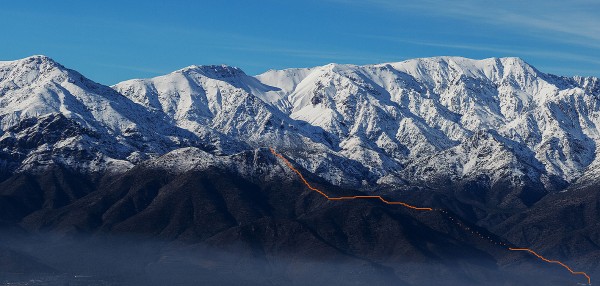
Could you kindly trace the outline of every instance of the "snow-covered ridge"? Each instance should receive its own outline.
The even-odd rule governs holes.
[[[519,58],[495,58],[475,60],[458,57],[436,57],[362,66],[331,64],[319,67],[268,71],[255,77],[245,74],[241,69],[222,65],[187,67],[159,77],[124,81],[110,88],[96,83],[44,56],[35,56],[21,60],[0,63],[0,128],[4,139],[28,135],[24,130],[9,132],[24,119],[60,114],[97,134],[98,139],[88,139],[84,142],[113,142],[117,148],[100,152],[104,156],[132,164],[185,146],[196,146],[216,154],[229,154],[268,146],[279,148],[303,167],[334,183],[355,186],[394,185],[445,178],[457,181],[487,177],[490,183],[507,181],[516,186],[531,182],[553,189],[560,188],[582,176],[590,165],[597,164],[600,82],[594,77],[561,77],[543,73]],[[83,146],[81,139],[71,140],[71,145]],[[43,149],[66,145],[65,141]]]
[[[65,162],[70,165],[85,166],[84,169],[92,169],[103,168],[108,161],[120,160],[129,165],[145,158],[170,151],[185,142],[192,141],[196,138],[193,134],[168,123],[162,114],[154,113],[135,103],[109,87],[93,82],[77,72],[66,68],[46,56],[35,56],[24,59],[0,64],[0,142],[4,142],[2,152],[5,158],[15,159],[23,164],[39,161],[50,162]],[[74,158],[66,158],[75,153],[93,162],[79,162]],[[60,128],[67,127],[74,129],[66,135]],[[38,145],[25,143],[33,138],[37,140]],[[45,121],[62,123],[46,125]]]
[[[597,78],[566,78],[545,74],[518,58],[495,58],[476,60],[457,57],[435,57],[409,60],[403,62],[361,66],[331,64],[320,68],[271,71],[256,77],[264,82],[276,85],[286,81],[282,98],[291,104],[290,117],[321,127],[334,135],[346,156],[366,163],[373,158],[371,151],[379,155],[381,161],[371,164],[385,169],[383,158],[388,157],[393,162],[404,166],[423,165],[422,157],[433,159],[441,152],[451,151],[459,147],[477,132],[490,130],[519,147],[515,158],[533,158],[535,162],[525,168],[536,170],[532,175],[545,182],[556,176],[566,181],[575,180],[596,157],[598,102]],[[434,172],[441,176],[456,173],[466,176],[471,172],[464,169],[465,163],[457,156],[449,169],[441,162],[431,164]],[[493,178],[498,176],[499,163],[486,173]],[[405,171],[402,177],[413,176],[417,179],[423,174]],[[463,160],[472,160],[468,153]]]

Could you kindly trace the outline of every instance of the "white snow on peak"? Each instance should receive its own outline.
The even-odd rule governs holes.
[[[3,138],[11,137],[28,136],[12,130],[21,128],[21,123],[31,119],[39,121],[44,118],[60,115],[80,125],[84,133],[90,133],[99,138],[88,137],[78,132],[52,146],[44,147],[57,150],[86,148],[101,142],[105,144],[99,148],[122,160],[142,146],[148,154],[166,152],[175,145],[172,138],[182,136],[174,141],[191,139],[185,132],[180,132],[161,117],[136,104],[109,87],[93,82],[77,72],[66,68],[46,56],[34,56],[19,60],[1,62],[0,67],[0,130]],[[36,150],[31,150],[31,158],[36,158]]]
[[[467,140],[475,132],[494,129],[503,137],[528,150],[543,167],[539,172],[549,176],[557,176],[569,181],[579,176],[587,164],[595,159],[597,139],[596,118],[588,116],[597,113],[598,105],[594,94],[594,84],[583,84],[582,80],[562,78],[542,73],[519,58],[494,58],[475,60],[459,57],[435,57],[414,59],[400,62],[360,66],[331,64],[321,67],[267,72],[256,77],[267,84],[280,88],[281,101],[290,103],[291,107],[287,112],[290,117],[319,127],[330,133],[342,149],[356,157],[357,153],[373,150],[390,158],[401,165],[413,162],[411,158],[431,156]],[[375,162],[373,169],[384,169]],[[573,148],[569,144],[577,144],[577,151]],[[439,173],[450,171],[440,168]],[[517,154],[518,159],[527,154]]]
[[[600,103],[600,84],[597,78],[560,77],[542,73],[520,58],[492,58],[476,60],[459,57],[439,57],[412,59],[400,62],[366,65],[330,64],[318,67],[270,70],[253,78],[238,68],[222,65],[190,66],[159,77],[124,81],[110,88],[93,82],[44,56],[36,56],[20,60],[0,63],[0,127],[4,133],[24,119],[51,114],[61,114],[104,136],[115,137],[133,163],[150,154],[160,155],[176,147],[170,143],[197,140],[223,154],[267,146],[277,147],[308,170],[334,183],[361,186],[366,183],[415,181],[448,175],[458,180],[488,176],[492,181],[509,179],[516,184],[526,181],[539,181],[551,188],[554,181],[571,182],[582,176],[588,166],[598,163],[596,146],[600,146]]]
[[[492,130],[519,148],[499,152],[521,152],[511,157],[516,162],[489,166],[491,171],[506,166],[520,166],[519,160],[535,166],[535,171],[523,175],[555,177],[570,181],[578,177],[587,165],[595,159],[597,134],[594,117],[581,120],[581,112],[595,113],[597,108],[590,92],[584,92],[598,85],[584,84],[582,79],[567,79],[543,74],[520,58],[494,58],[475,60],[459,57],[434,57],[365,66],[330,64],[318,67],[270,70],[253,78],[227,67],[190,67],[165,76],[136,82],[125,82],[114,86],[117,90],[145,106],[162,110],[183,128],[197,132],[198,125],[211,127],[227,134],[234,134],[254,146],[278,145],[280,140],[294,141],[288,129],[268,129],[268,125],[295,126],[302,140],[320,153],[326,145],[331,154],[360,163],[377,177],[386,177],[425,158],[446,152],[459,152],[461,142],[467,142],[478,131]],[[437,169],[440,174],[452,172],[466,176],[472,172],[465,169],[453,170]],[[472,170],[473,163],[459,162],[451,166]],[[304,166],[310,170],[316,170],[318,163],[305,161]],[[583,102],[582,110],[572,110],[573,100]],[[339,175],[322,174],[333,178]]]

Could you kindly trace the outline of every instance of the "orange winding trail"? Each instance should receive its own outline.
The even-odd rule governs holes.
[[[408,208],[416,210],[427,211],[433,211],[433,208],[423,207],[419,207],[413,206],[403,202],[399,202],[387,201],[383,197],[379,196],[368,196],[364,195],[360,196],[351,196],[331,197],[322,191],[318,189],[311,186],[301,173],[295,168],[293,166],[284,156],[278,153],[272,148],[270,148],[271,153],[282,160],[292,171],[296,173],[303,182],[309,189],[314,191],[325,197],[326,199],[334,201],[342,200],[365,199],[378,199],[387,204],[394,205],[401,205]]]
[[[509,250],[514,251],[524,251],[528,252],[532,254],[538,258],[546,262],[551,263],[557,264],[568,270],[571,274],[576,275],[582,275],[586,277],[588,281],[588,285],[591,285],[591,279],[589,275],[587,273],[583,272],[579,272],[573,271],[570,267],[559,261],[546,259],[546,258],[538,254],[534,251],[530,249],[526,248],[509,248]]]
[[[447,211],[439,209],[435,209],[427,207],[418,207],[399,201],[389,201],[380,196],[367,195],[351,196],[331,197],[324,192],[316,188],[309,184],[300,171],[295,168],[284,156],[276,152],[273,148],[269,148],[272,154],[282,160],[289,168],[291,170],[296,173],[301,180],[306,186],[309,189],[318,193],[322,196],[331,201],[335,201],[359,199],[377,199],[389,205],[400,205],[410,209],[421,211],[440,211],[447,214]],[[557,264],[568,270],[572,275],[582,275],[587,279],[588,285],[591,285],[591,278],[587,273],[574,271],[567,265],[559,261],[546,259],[546,258],[527,248],[515,248],[509,247],[508,250],[513,251],[523,251],[528,252],[543,261],[550,263]],[[456,224],[478,236],[484,239],[487,238],[476,232],[458,222],[455,222]],[[494,242],[489,236],[487,239],[496,244],[505,246],[507,244]],[[449,218],[454,221],[452,217]]]

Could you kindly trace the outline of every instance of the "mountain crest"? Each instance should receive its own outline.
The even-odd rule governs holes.
[[[85,127],[86,132],[120,146],[114,157],[136,162],[193,142],[221,155],[266,146],[288,148],[290,159],[302,156],[301,166],[334,183],[361,187],[375,184],[383,176],[388,181],[418,181],[419,172],[437,176],[462,173],[466,170],[477,170],[442,162],[450,158],[462,158],[461,165],[479,166],[467,160],[474,149],[491,162],[479,171],[492,177],[512,172],[523,173],[519,168],[527,168],[527,177],[532,180],[570,182],[582,175],[587,166],[597,161],[595,150],[599,146],[600,106],[597,102],[598,79],[592,78],[563,78],[543,74],[520,58],[494,58],[475,60],[459,57],[440,57],[413,59],[400,62],[371,65],[330,64],[319,67],[301,69],[271,70],[255,77],[249,76],[239,68],[222,65],[191,66],[156,78],[125,81],[110,88],[96,83],[44,56],[34,56],[22,60],[0,63],[0,126],[5,131],[27,118],[59,113]],[[480,138],[481,146],[469,147],[469,143],[484,135],[484,130],[495,130],[492,137]],[[436,167],[431,169],[423,166],[423,162]],[[501,157],[514,159],[507,161],[495,160]],[[19,131],[23,137],[27,131]]]
[[[239,68],[225,65],[193,65],[186,67],[175,72],[188,73],[198,73],[210,78],[221,79],[226,79],[244,76],[248,76]]]

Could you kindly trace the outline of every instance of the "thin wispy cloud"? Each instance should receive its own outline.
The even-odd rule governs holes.
[[[93,64],[97,66],[109,68],[123,69],[124,70],[135,71],[142,72],[150,74],[160,75],[168,73],[168,71],[157,69],[145,67],[127,65],[111,64],[95,62]]]
[[[521,33],[528,33],[533,37],[551,37],[555,40],[568,43],[593,47],[600,47],[600,9],[600,1],[586,1],[582,0],[554,2],[534,0],[530,1],[489,1],[467,0],[444,1],[436,0],[405,1],[385,0],[329,0],[337,3],[344,4],[359,5],[376,9],[381,9],[406,13],[408,11],[416,11],[442,17],[456,18],[465,21],[512,26],[519,29]]]
[[[382,57],[382,54],[367,54],[360,52],[331,51],[325,50],[299,49],[284,47],[275,47],[271,45],[251,45],[249,46],[222,46],[222,48],[237,51],[246,51],[264,53],[275,53],[293,57],[299,57],[315,59],[334,60],[368,61],[376,60]]]
[[[578,74],[600,76],[600,4],[599,0],[580,0],[569,1],[539,0],[522,1],[451,0],[423,0],[415,1],[393,0],[239,1],[234,5],[225,1],[205,3],[191,1],[185,5],[166,4],[162,1],[150,0],[143,5],[113,0],[101,4],[91,1],[73,5],[67,3],[38,1],[34,4],[23,1],[9,1],[0,10],[0,21],[5,38],[11,39],[11,45],[0,45],[0,52],[6,60],[35,54],[47,54],[104,82],[114,82],[130,78],[152,76],[165,73],[192,64],[225,64],[238,66],[248,73],[257,73],[273,68],[308,67],[331,63],[368,64],[399,61],[409,58],[448,55],[476,58],[511,56],[521,57],[538,68],[564,66],[564,74],[579,70]]]
[[[250,52],[266,54],[276,54],[284,56],[331,61],[376,61],[386,56],[381,54],[369,53],[358,51],[347,51],[315,48],[311,49],[307,48],[301,48],[301,43],[297,43],[286,40],[279,40],[276,38],[257,35],[242,34],[232,31],[221,31],[213,29],[204,29],[200,27],[165,26],[143,25],[139,23],[127,21],[122,21],[115,23],[111,23],[112,26],[117,27],[129,26],[136,30],[154,34],[177,35],[184,38],[208,39],[202,43],[203,48],[209,47],[222,50]],[[144,68],[121,66],[115,65],[116,68],[127,68],[131,70],[146,71]],[[103,20],[99,20],[97,24],[101,24]],[[147,72],[154,72],[151,69]]]
[[[548,1],[544,0],[518,1],[513,0],[501,1],[458,0],[451,1],[431,0],[409,1],[383,0],[326,0],[338,6],[367,11],[385,18],[406,20],[390,20],[389,23],[399,25],[392,29],[376,29],[374,33],[357,33],[356,36],[385,44],[393,44],[419,56],[442,55],[483,56],[518,56],[534,62],[542,69],[546,67],[560,74],[576,74],[599,75],[600,71],[600,1],[581,0],[567,1]],[[556,66],[560,63],[565,65],[562,71]]]

